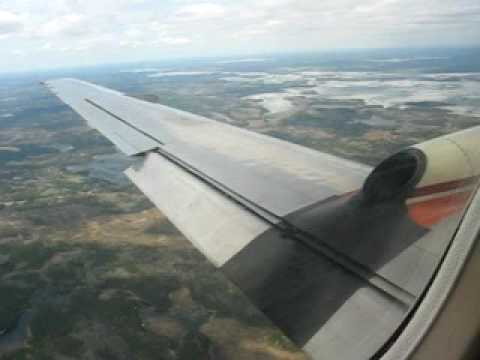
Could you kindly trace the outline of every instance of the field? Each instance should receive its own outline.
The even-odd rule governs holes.
[[[116,89],[139,98],[179,108],[374,166],[389,154],[406,146],[447,133],[480,124],[480,69],[454,59],[462,54],[452,53],[450,60],[393,62],[366,54],[363,61],[340,62],[318,56],[278,56],[259,62],[231,62],[208,60],[181,63],[136,64],[59,72],[9,76],[0,82],[0,355],[4,359],[306,359],[304,355],[249,302],[238,289],[225,279],[121,173],[135,161],[126,158],[96,131],[89,129],[81,119],[39,84],[40,80],[62,76],[74,76]]]

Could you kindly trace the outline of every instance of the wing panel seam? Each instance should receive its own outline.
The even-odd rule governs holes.
[[[123,119],[117,115],[108,110],[102,106],[87,98],[83,99],[89,104],[112,117],[121,122],[132,129],[140,133],[144,136],[156,142],[160,145],[165,145],[162,141],[148,133],[138,127]]]

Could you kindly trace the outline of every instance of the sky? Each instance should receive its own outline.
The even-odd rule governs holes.
[[[214,0],[210,1],[170,0],[0,0],[0,72],[121,62],[159,60],[172,58],[247,55],[269,52],[366,48],[438,47],[452,46],[459,47],[480,46],[480,0]]]

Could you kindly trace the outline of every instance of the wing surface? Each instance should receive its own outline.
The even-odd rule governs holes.
[[[357,189],[371,170],[366,166],[269,137],[172,108],[135,99],[114,91],[73,79],[63,79],[47,82],[48,86],[66,103],[128,155],[140,154],[156,148],[172,155],[253,203],[267,210],[277,216],[284,216],[300,208],[329,197]]]
[[[63,101],[127,155],[139,157],[139,163],[126,170],[126,174],[205,256],[243,290],[250,299],[291,338],[316,358],[337,358],[348,359],[369,358],[389,338],[423,288],[437,263],[449,238],[449,227],[455,226],[455,221],[447,222],[430,231],[412,222],[404,203],[364,208],[356,199],[356,190],[360,189],[372,169],[367,166],[165,106],[146,102],[103,87],[73,79],[47,81],[47,86]]]

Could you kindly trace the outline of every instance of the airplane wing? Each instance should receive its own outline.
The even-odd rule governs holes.
[[[214,265],[221,269],[276,324],[292,339],[315,358],[369,358],[384,344],[402,321],[432,275],[457,225],[461,209],[472,190],[473,172],[463,169],[462,183],[443,177],[440,185],[425,175],[435,173],[434,162],[426,162],[425,155],[432,146],[413,148],[387,161],[374,170],[367,166],[165,106],[146,102],[103,87],[73,79],[46,81],[46,86],[127,155],[138,157],[138,163],[126,170],[126,174]],[[452,191],[458,196],[432,218],[424,215],[433,202],[451,195]]]

